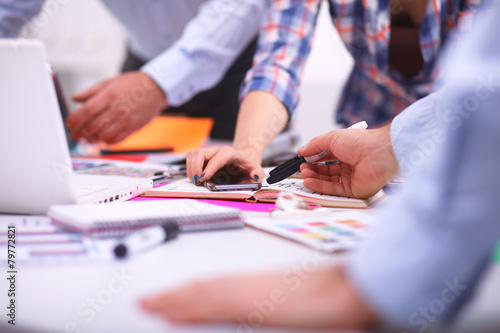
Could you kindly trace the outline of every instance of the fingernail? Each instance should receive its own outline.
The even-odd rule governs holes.
[[[297,151],[301,150],[306,146],[302,146],[298,148]]]
[[[200,177],[201,178],[203,178],[205,175],[205,173],[202,173]]]
[[[255,174],[254,177],[255,180],[258,181],[260,177],[259,176]]]
[[[195,184],[198,184],[199,182],[199,176],[195,175],[194,177],[195,181]]]

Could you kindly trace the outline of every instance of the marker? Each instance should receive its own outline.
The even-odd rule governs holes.
[[[303,157],[299,155],[283,163],[277,167],[270,171],[270,177],[267,178],[267,183],[272,184],[281,181],[287,178],[300,170],[300,165],[303,163],[314,163],[331,152],[328,150],[312,156],[308,157]],[[366,129],[368,126],[365,121],[361,121],[349,127],[349,129]]]
[[[169,223],[154,225],[138,231],[134,233],[126,238],[114,248],[114,253],[116,257],[121,258],[148,250],[177,236],[179,232],[178,224],[169,222]]]

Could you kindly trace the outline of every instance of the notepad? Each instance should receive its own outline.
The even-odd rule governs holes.
[[[240,228],[244,226],[242,214],[239,210],[186,199],[187,200],[135,201],[104,205],[55,205],[50,208],[47,215],[55,222],[84,233],[100,237],[106,237],[125,234],[138,229],[154,224],[172,222],[177,223],[183,232],[192,231],[201,231]]]
[[[237,200],[241,200],[249,202],[275,202],[279,193],[283,191],[289,191],[303,198],[309,204],[330,207],[353,208],[367,208],[382,198],[385,194],[381,191],[372,197],[367,199],[359,199],[328,195],[313,191],[303,186],[303,179],[285,179],[284,181],[271,185],[263,184],[262,189],[255,191],[229,191],[217,192],[211,191],[202,186],[194,186],[190,180],[186,178],[171,183],[145,192],[142,196],[153,197],[167,197],[190,198],[216,199]]]

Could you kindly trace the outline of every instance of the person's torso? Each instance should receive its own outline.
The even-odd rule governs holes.
[[[122,22],[128,33],[128,46],[135,55],[146,61],[152,58],[171,46],[182,34],[186,25],[191,19],[197,15],[200,7],[207,0],[102,0],[115,16]]]

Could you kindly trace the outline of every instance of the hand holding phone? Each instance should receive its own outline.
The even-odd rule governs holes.
[[[211,191],[228,191],[247,190],[251,190],[253,191],[261,189],[262,184],[257,182],[253,179],[239,170],[226,170],[229,168],[223,168],[213,175],[211,179],[204,182],[204,186]]]

